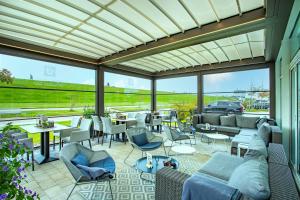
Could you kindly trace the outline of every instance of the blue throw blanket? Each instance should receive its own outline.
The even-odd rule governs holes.
[[[197,174],[192,176],[185,181],[183,187],[182,200],[237,200],[241,198],[241,195],[238,190],[231,187],[223,183],[216,180],[214,180],[204,175]]]
[[[98,167],[91,167],[80,165],[78,163],[77,167],[85,171],[89,174],[92,179],[95,179],[102,176],[104,174],[108,172],[106,169]]]

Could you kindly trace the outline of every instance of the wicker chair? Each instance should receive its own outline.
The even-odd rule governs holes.
[[[104,136],[106,134],[111,136],[110,138],[109,149],[111,146],[112,136],[126,132],[126,124],[114,125],[112,123],[110,118],[106,117],[101,117],[101,120],[103,124],[103,129],[102,144],[103,146]]]
[[[196,145],[196,129],[194,127],[190,126],[186,126],[178,119],[177,118],[178,130],[184,134],[189,136],[190,138],[194,139],[194,145]]]
[[[144,153],[144,152],[156,150],[162,146],[164,149],[165,155],[167,155],[165,150],[163,138],[159,136],[156,136],[150,131],[146,128],[141,128],[135,127],[137,128],[132,128],[127,130],[126,134],[129,141],[132,147],[132,149],[125,159],[124,158],[124,163],[128,165],[127,160],[133,151],[135,149],[140,150],[142,153],[142,158]],[[136,144],[135,143],[133,139],[133,136],[142,134],[145,133],[146,133],[146,135],[148,142],[147,146],[139,146]]]
[[[103,130],[103,126],[101,122],[99,117],[95,115],[93,116],[91,116],[93,121],[93,140],[95,136],[95,134],[98,139],[98,145],[99,143],[100,134]]]
[[[108,181],[112,198],[113,198],[110,180],[114,177],[112,176],[115,175],[115,163],[113,159],[111,157],[105,150],[95,151],[94,151],[83,146],[77,143],[72,143],[67,145],[61,150],[60,154],[60,158],[64,163],[75,180],[76,182],[69,194],[67,200],[70,197],[73,191],[77,185],[81,184],[85,184],[95,182],[96,186],[98,182],[103,181]],[[110,171],[110,173],[107,173],[95,179],[92,179],[92,178],[88,173],[74,165],[71,161],[76,154],[81,153],[84,155],[89,159],[89,163],[97,163],[98,167],[104,168]],[[103,161],[103,163],[100,162]],[[95,167],[97,166],[92,166]]]

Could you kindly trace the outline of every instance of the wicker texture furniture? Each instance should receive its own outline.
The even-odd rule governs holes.
[[[271,193],[270,200],[299,200],[299,195],[296,188],[295,182],[292,175],[291,171],[286,163],[286,158],[284,150],[282,144],[276,144],[270,143],[268,148],[269,156],[268,164],[269,168],[269,179],[270,189]],[[156,177],[155,200],[181,200],[182,190],[184,181],[190,177],[190,175],[183,173],[179,171],[170,169],[166,167],[157,172]]]
[[[105,135],[110,135],[110,139],[109,148],[111,147],[112,136],[126,132],[126,124],[113,125],[111,119],[107,117],[101,117],[101,120],[103,125],[103,129],[102,144],[103,146],[104,136]]]

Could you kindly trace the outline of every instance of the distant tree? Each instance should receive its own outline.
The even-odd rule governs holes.
[[[33,76],[34,75],[30,74],[30,80],[33,80]]]
[[[2,69],[1,71],[0,69],[0,82],[6,83],[7,84],[11,84],[13,82],[14,78],[13,78],[11,73],[10,71],[6,69]]]

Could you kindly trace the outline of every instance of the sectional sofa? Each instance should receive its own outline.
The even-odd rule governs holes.
[[[227,135],[232,138],[231,147],[231,154],[237,154],[238,143],[249,143],[253,135],[258,134],[258,132],[269,132],[262,134],[269,136],[266,139],[265,137],[266,143],[272,142],[273,143],[277,143],[282,144],[282,133],[280,128],[276,125],[275,121],[266,118],[262,118],[254,116],[234,115],[228,115],[213,113],[204,113],[198,114],[193,116],[193,125],[196,129],[196,130],[201,132],[200,128],[204,128],[206,123],[208,123],[212,126],[215,127],[218,133]],[[241,153],[242,155],[247,151],[244,148]]]

